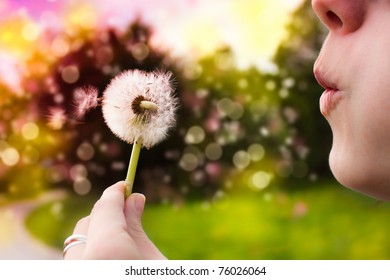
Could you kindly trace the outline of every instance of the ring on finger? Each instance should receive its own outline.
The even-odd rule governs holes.
[[[63,257],[65,257],[66,254],[69,249],[74,246],[79,245],[84,245],[87,241],[87,239],[85,235],[78,234],[74,234],[70,236],[64,241]]]

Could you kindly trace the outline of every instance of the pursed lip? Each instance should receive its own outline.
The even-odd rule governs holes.
[[[318,68],[314,69],[314,75],[317,81],[324,89],[329,90],[334,90],[338,91],[338,89],[335,83],[325,78],[323,73],[318,69],[316,69]]]
[[[340,90],[334,82],[329,79],[325,78],[325,75],[317,68],[315,69],[314,70],[314,75],[317,81],[325,90],[322,94],[320,100],[320,110],[322,114],[326,117],[329,117],[330,113],[336,106],[342,98],[342,94]]]

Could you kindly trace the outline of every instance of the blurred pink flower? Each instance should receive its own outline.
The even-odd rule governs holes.
[[[157,71],[151,72],[146,72],[138,70],[129,70],[120,74],[114,78],[103,93],[103,98],[102,109],[104,118],[108,126],[116,136],[130,144],[140,140],[143,146],[148,148],[163,140],[167,135],[169,129],[175,125],[175,113],[177,106],[177,100],[173,96],[173,89],[170,72]]]
[[[305,202],[299,201],[301,202],[296,202],[293,209],[293,216],[296,218],[300,218],[306,215],[308,212],[309,211],[308,206]]]

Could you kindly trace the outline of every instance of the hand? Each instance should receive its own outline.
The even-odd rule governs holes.
[[[125,182],[121,181],[111,186],[104,191],[101,197],[95,204],[90,215],[79,220],[74,230],[73,234],[81,234],[87,236],[87,241],[85,245],[77,245],[70,248],[65,255],[65,259],[166,259],[162,254],[149,239],[142,228],[141,220],[145,203],[145,197],[141,194],[134,193],[125,200],[124,193]]]

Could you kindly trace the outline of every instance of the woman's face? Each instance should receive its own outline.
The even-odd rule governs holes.
[[[320,109],[330,124],[333,134],[333,143],[329,160],[331,169],[336,178],[341,184],[376,198],[384,200],[390,200],[390,0],[312,0],[312,7],[320,19],[329,29],[329,33],[314,67],[314,72],[318,82],[326,89],[320,99]]]

